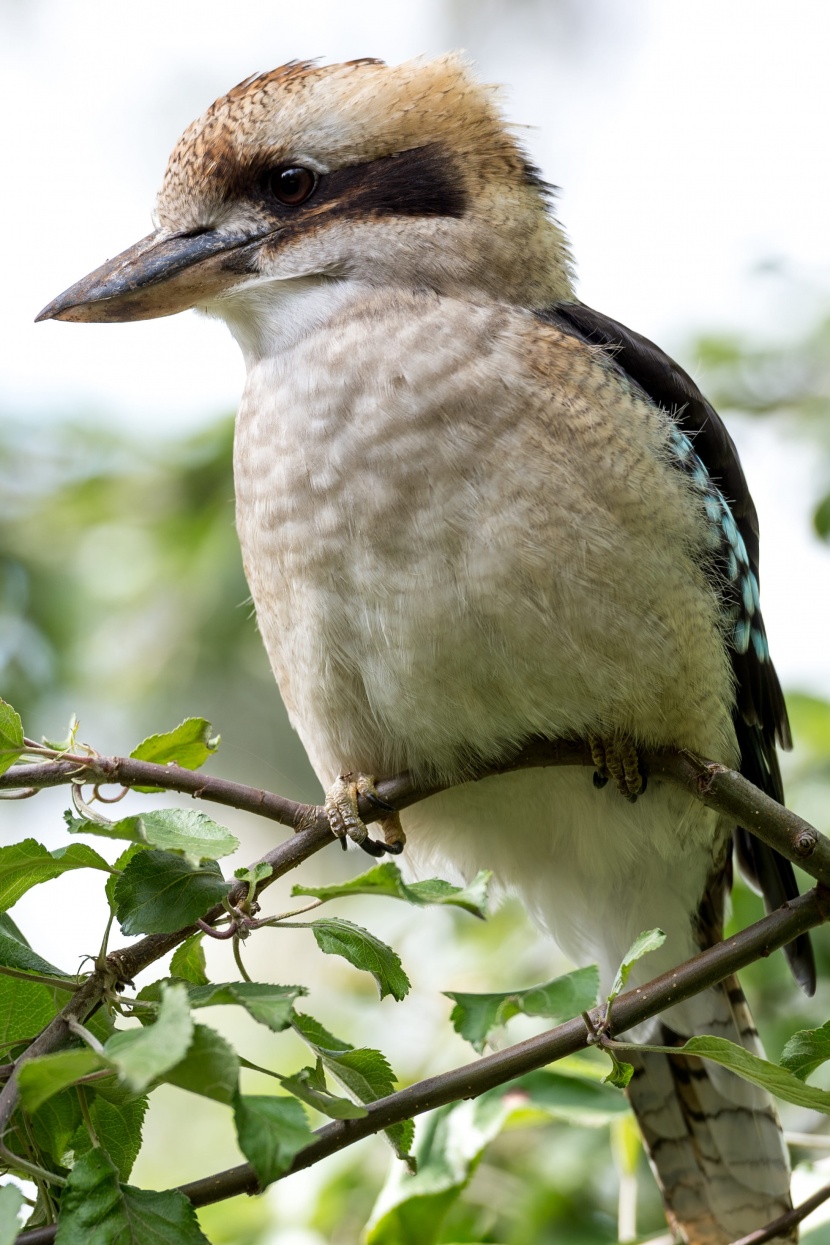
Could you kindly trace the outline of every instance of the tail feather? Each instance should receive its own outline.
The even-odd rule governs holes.
[[[776,1110],[768,1094],[721,1067],[695,1057],[644,1052],[633,1056],[634,1072],[628,1092],[663,1196],[670,1224],[685,1245],[725,1245],[769,1223],[790,1209],[788,1156]],[[757,1053],[761,1050],[746,1002],[735,978],[698,998],[694,1026],[697,1032],[729,1037]],[[662,1045],[682,1045],[685,1039],[663,1023],[658,1041]],[[799,1239],[796,1228],[774,1241],[791,1245]]]

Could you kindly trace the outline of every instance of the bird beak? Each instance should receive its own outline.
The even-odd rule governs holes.
[[[61,294],[38,314],[36,322],[51,319],[85,322],[114,322],[140,320],[171,315],[213,298],[254,270],[250,263],[251,255],[267,230],[255,235],[227,235],[215,229],[193,234],[171,234],[158,230],[107,262]]]

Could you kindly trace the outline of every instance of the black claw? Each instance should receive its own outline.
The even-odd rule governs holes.
[[[391,813],[397,811],[394,806],[383,799],[374,792],[367,791],[361,793],[374,807]]]
[[[365,838],[359,845],[362,850],[375,858],[383,856],[388,849],[384,843],[370,838]]]
[[[348,846],[346,836],[342,835],[340,839],[341,850],[345,852]]]
[[[634,804],[638,801],[638,794],[628,794],[626,797],[629,803]]]
[[[398,855],[402,853],[404,849],[404,843],[400,842],[394,842],[390,843],[386,843],[385,848],[386,852],[392,855]]]
[[[648,784],[648,777],[646,773],[641,770],[641,781],[642,783],[640,791],[641,796],[647,790]]]
[[[599,790],[604,788],[608,782],[608,774],[602,774],[598,771],[594,771],[592,778],[594,787]]]

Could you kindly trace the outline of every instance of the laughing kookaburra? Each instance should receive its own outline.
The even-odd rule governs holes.
[[[40,318],[124,322],[198,308],[225,320],[245,355],[247,378],[235,432],[237,526],[258,621],[286,707],[326,790],[333,828],[361,840],[354,789],[405,770],[426,783],[456,783],[536,736],[588,740],[598,766],[523,770],[448,789],[384,823],[390,851],[407,842],[416,863],[447,861],[463,873],[491,867],[579,962],[598,959],[608,979],[638,932],[658,925],[669,935],[639,980],[677,964],[720,937],[734,826],[680,790],[653,778],[646,791],[637,754],[646,749],[687,749],[741,770],[779,800],[782,795],[774,746],[789,744],[787,716],[758,607],[758,522],[734,446],[719,417],[686,374],[651,342],[576,300],[567,240],[550,212],[549,191],[502,118],[496,96],[455,56],[391,67],[373,59],[326,67],[296,62],[239,84],[189,127],[173,151],[158,198],[156,231],[54,300]],[[788,1161],[775,1111],[766,1093],[710,1063],[653,1053],[637,1057],[630,1093],[677,1236],[694,1245],[724,1245],[782,1214],[790,1206]],[[697,1032],[726,1036],[753,1049],[758,1038],[735,980],[672,1008],[646,1035],[670,1046]],[[740,833],[739,862],[773,907],[796,893],[790,865]],[[787,950],[797,977],[809,992],[814,981],[809,943],[803,938]]]

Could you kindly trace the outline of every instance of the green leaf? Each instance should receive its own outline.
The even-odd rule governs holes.
[[[672,1054],[689,1054],[709,1059],[731,1070],[744,1079],[760,1086],[782,1100],[830,1115],[830,1092],[807,1085],[793,1072],[784,1067],[769,1062],[726,1039],[708,1036],[691,1037],[682,1047],[642,1046],[615,1041],[615,1049],[630,1049]]]
[[[116,860],[113,867],[114,871],[108,878],[105,887],[107,900],[112,913],[116,912],[116,903],[115,890],[121,875],[131,860],[141,852],[145,850],[142,845],[134,843],[125,849]]]
[[[211,725],[205,718],[193,717],[185,720],[171,731],[152,735],[144,739],[130,754],[132,758],[164,765],[172,763],[187,769],[194,770],[200,768],[209,757],[218,750],[220,735],[211,736]]]
[[[603,1083],[607,1083],[621,1090],[626,1089],[633,1075],[634,1070],[633,1065],[618,1059],[612,1050],[606,1049],[605,1053],[609,1056],[611,1063],[611,1070],[603,1079]]]
[[[405,997],[410,987],[410,982],[402,968],[400,958],[393,950],[369,932],[341,918],[324,918],[310,923],[318,945],[324,953],[340,955],[357,968],[371,973],[377,984],[381,999],[390,993],[398,1002]]]
[[[820,1028],[800,1031],[794,1034],[785,1045],[779,1064],[803,1082],[820,1066],[830,1058],[830,1021]]]
[[[71,1171],[62,1198],[55,1245],[193,1245],[211,1245],[199,1227],[194,1208],[187,1198],[176,1190],[156,1192],[119,1184],[117,1168],[98,1147],[81,1156]]]
[[[237,1095],[234,1111],[239,1146],[246,1158],[251,1164],[263,1189],[286,1171],[296,1155],[313,1141],[313,1134],[310,1129],[301,1103],[292,1097]]]
[[[49,1156],[56,1167],[70,1166],[66,1159],[71,1159],[69,1152],[72,1148],[72,1140],[78,1129],[84,1125],[77,1093],[73,1088],[53,1096],[38,1109],[31,1117],[32,1132],[36,1146],[42,1156]]]
[[[666,939],[665,933],[657,927],[640,933],[634,941],[623,959],[608,997],[609,1004],[621,993],[628,979],[634,964],[645,955],[657,949],[663,945]]]
[[[5,910],[11,907],[32,887],[56,877],[70,870],[89,867],[111,872],[111,867],[99,854],[85,844],[74,844],[51,852],[31,838],[16,844],[0,848],[0,909]]]
[[[342,1119],[351,1119],[365,1117],[366,1110],[349,1099],[333,1095],[327,1088],[322,1058],[319,1056],[315,1068],[305,1067],[291,1077],[280,1076],[280,1081],[284,1088],[307,1104],[331,1118]]]
[[[16,1185],[10,1183],[0,1186],[0,1245],[14,1245],[15,1238],[21,1230],[19,1212],[24,1203],[24,1198],[22,1193]]]
[[[243,1007],[257,1022],[265,1025],[275,1032],[282,1031],[294,1021],[293,1004],[297,997],[307,994],[306,988],[301,986],[281,986],[268,983],[244,982],[227,983],[209,983],[203,986],[187,985],[191,1009],[196,1009],[217,1005],[235,1004]],[[164,982],[156,982],[143,989],[138,996],[141,1001],[156,1001],[160,996],[160,989]]]
[[[172,852],[181,852],[190,860],[214,859],[233,853],[239,847],[239,840],[224,827],[199,811],[191,809],[163,809],[136,814],[115,822],[102,822],[76,818],[69,812],[64,814],[68,830],[73,834],[90,834],[115,839],[122,839]]]
[[[19,1039],[33,1040],[66,1003],[66,993],[33,981],[29,982],[0,975],[0,1048],[7,1048]]]
[[[108,1156],[116,1165],[120,1180],[127,1180],[141,1148],[143,1122],[148,1106],[148,1099],[145,1095],[127,1097],[123,1095],[119,1101],[111,1101],[97,1092],[102,1082],[97,1082],[94,1097],[90,1088],[87,1092],[90,1099],[89,1110],[96,1134]],[[91,1149],[92,1143],[85,1124],[81,1123],[71,1140],[70,1147],[77,1157]]]
[[[202,1096],[230,1105],[234,1103],[239,1083],[239,1059],[231,1045],[213,1029],[197,1023],[193,1030],[193,1037],[184,1059],[164,1074],[164,1081]]]
[[[142,1028],[118,1031],[109,1038],[104,1048],[105,1057],[117,1071],[121,1080],[135,1093],[142,1093],[155,1081],[184,1059],[193,1038],[193,1025],[187,991],[183,984],[166,984],[162,986],[160,1008],[155,1022]]]
[[[523,990],[497,994],[481,994],[445,992],[446,996],[456,1002],[451,1014],[451,1021],[457,1032],[481,1052],[490,1033],[519,1013],[544,1017],[561,1024],[595,1005],[599,986],[598,970],[596,966],[589,966],[571,972],[550,982]]]
[[[396,1082],[396,1078],[386,1058],[380,1051],[369,1048],[355,1048],[343,1040],[335,1037],[314,1018],[306,1014],[295,1013],[292,1023],[294,1029],[320,1058],[326,1070],[360,1103],[367,1104],[393,1093]],[[389,1127],[383,1131],[398,1157],[404,1160],[408,1159],[414,1133],[414,1124],[410,1119]]]
[[[74,1084],[81,1078],[91,1073],[110,1066],[107,1059],[88,1047],[64,1050],[31,1059],[22,1065],[18,1074],[18,1085],[23,1106],[31,1113],[35,1112],[48,1098]]]
[[[241,867],[234,872],[234,875],[237,879],[245,881],[254,886],[272,875],[273,871],[273,867],[264,861],[260,861],[251,868],[245,867]]]
[[[22,722],[18,713],[5,701],[0,698],[0,774],[8,770],[20,756],[24,749],[24,735]]]
[[[311,895],[325,901],[353,895],[377,895],[404,900],[417,906],[436,905],[452,905],[461,907],[482,918],[486,915],[487,889],[491,874],[482,871],[467,888],[456,887],[441,879],[435,878],[412,884],[405,883],[397,866],[389,860],[344,883],[327,886],[307,887],[296,884],[292,889],[292,895]]]
[[[206,962],[204,949],[202,943],[203,935],[197,934],[189,938],[177,948],[171,959],[171,975],[197,985],[206,985],[210,983],[206,973]]]
[[[218,865],[211,860],[196,868],[180,856],[154,849],[141,851],[130,859],[114,888],[117,918],[125,935],[173,932],[194,922],[228,894],[232,885],[224,880]]]
[[[366,1245],[431,1245],[438,1240],[442,1223],[450,1207],[470,1181],[486,1147],[502,1129],[511,1112],[510,1100],[502,1094],[454,1104],[435,1112],[428,1118],[423,1138],[416,1151],[417,1171],[410,1175],[396,1164],[375,1204],[366,1231]]]
[[[67,975],[36,954],[26,943],[4,933],[0,932],[0,965],[8,967],[54,977],[66,977]]]
[[[7,912],[0,912],[0,932],[13,939],[25,946],[29,948],[30,944],[19,928]]]

